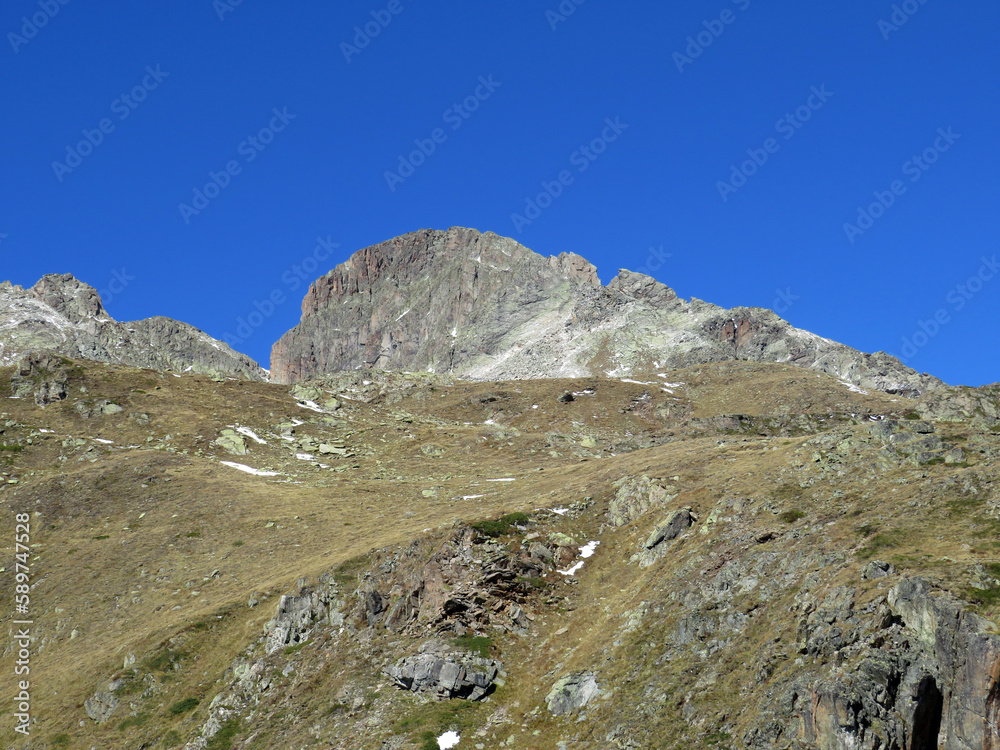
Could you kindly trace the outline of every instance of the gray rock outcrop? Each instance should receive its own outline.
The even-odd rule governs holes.
[[[84,702],[84,708],[87,716],[97,723],[102,723],[108,720],[114,712],[117,707],[119,702],[117,697],[112,691],[99,691]]]
[[[28,290],[8,282],[0,283],[0,366],[12,363],[29,351],[50,351],[69,357],[162,370],[184,371],[220,376],[231,376],[252,380],[267,381],[267,373],[257,363],[190,325],[163,316],[125,323],[115,321],[106,313],[97,290],[67,274],[49,274]]]
[[[481,700],[492,691],[498,677],[503,671],[502,664],[493,660],[454,651],[441,641],[430,641],[421,645],[418,654],[400,659],[396,664],[385,667],[383,671],[399,688],[417,693],[429,694],[442,699],[460,698],[475,701]]]
[[[791,326],[771,311],[759,308],[724,309],[695,299],[681,300],[670,288],[649,277],[623,269],[607,286],[600,285],[595,266],[571,252],[544,258],[509,238],[459,227],[444,231],[421,230],[363,249],[312,284],[302,303],[302,320],[273,346],[271,361],[273,381],[292,384],[338,370],[374,369],[439,372],[476,380],[494,380],[601,375],[611,377],[644,376],[701,363],[735,359],[786,363],[817,369],[856,385],[913,396],[942,385],[938,379],[917,373],[886,353],[866,354]]]
[[[60,357],[45,353],[32,352],[27,354],[19,361],[16,369],[11,377],[11,386],[15,398],[33,398],[36,404],[43,407],[51,403],[65,399],[67,395],[67,384],[69,377],[66,360]]]

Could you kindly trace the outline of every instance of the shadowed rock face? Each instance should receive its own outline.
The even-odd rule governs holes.
[[[27,290],[7,282],[0,284],[0,365],[12,363],[29,351],[53,351],[65,356],[149,368],[234,376],[254,380],[267,380],[267,374],[257,363],[190,325],[164,317],[157,317],[126,323],[118,322],[109,317],[96,290],[68,274],[45,275],[35,286]]]
[[[599,375],[614,377],[639,376],[707,362],[733,359],[781,362],[822,370],[856,385],[914,396],[943,384],[935,378],[917,373],[885,353],[867,354],[795,328],[769,310],[758,308],[725,309],[694,299],[684,302],[668,287],[647,276],[625,270],[603,287],[592,264],[572,253],[546,258],[505,237],[461,227],[444,231],[422,230],[364,249],[312,284],[302,304],[302,321],[275,344],[272,351],[272,379],[287,384],[339,370],[367,369],[435,371],[475,380],[492,380]]]

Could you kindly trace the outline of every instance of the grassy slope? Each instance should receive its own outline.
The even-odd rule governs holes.
[[[499,698],[550,746],[567,731],[565,722],[531,715],[558,674],[613,659],[604,679],[640,685],[654,665],[648,644],[662,642],[683,612],[675,608],[618,637],[622,644],[609,651],[607,635],[647,601],[663,601],[716,559],[744,554],[747,538],[771,530],[782,545],[846,551],[854,567],[834,574],[856,582],[856,568],[875,553],[962,593],[970,565],[998,559],[983,501],[959,491],[962,481],[992,466],[879,466],[876,447],[858,452],[857,465],[804,437],[713,433],[687,420],[729,414],[810,414],[865,436],[849,415],[906,413],[913,405],[902,398],[854,393],[824,375],[784,366],[725,363],[670,373],[667,381],[687,384],[668,393],[659,386],[598,379],[488,384],[402,378],[384,396],[357,382],[354,399],[325,417],[297,406],[287,387],[156,373],[84,363],[65,402],[42,410],[25,401],[4,399],[5,440],[26,444],[22,453],[8,452],[0,469],[19,481],[0,490],[9,513],[33,512],[35,652],[32,664],[37,735],[51,739],[66,733],[74,746],[128,747],[175,732],[186,739],[205,718],[203,708],[175,715],[168,708],[192,696],[206,703],[218,692],[224,671],[273,614],[277,595],[375,547],[402,544],[428,531],[505,512],[564,506],[592,496],[600,512],[622,476],[677,477],[678,505],[690,505],[703,521],[719,508],[718,533],[689,535],[663,563],[642,571],[625,561],[648,527],[607,531],[596,511],[553,523],[578,538],[602,538],[598,564],[586,565],[577,584],[555,583],[567,601],[541,615],[536,639],[505,643],[505,661],[526,666]],[[83,715],[82,702],[121,671],[126,654],[134,654],[158,692],[140,700],[141,690],[124,688],[140,717],[121,730],[130,708],[121,705],[110,722],[97,728]],[[297,459],[276,433],[280,422],[306,420],[296,433],[342,440],[356,456],[325,459],[327,470]],[[242,457],[228,456],[210,444],[222,428],[246,424],[268,442]],[[710,692],[723,707],[738,690],[737,656],[723,654]],[[76,400],[104,398],[124,406],[122,414],[84,419],[71,408]],[[789,623],[787,600],[766,604],[776,619],[745,636],[764,643]],[[297,697],[327,695],[343,677],[326,669],[292,691]],[[218,464],[223,459],[280,472],[273,478],[251,476]],[[12,557],[9,549],[0,590],[12,591]],[[689,690],[680,661],[665,679]],[[643,654],[642,668],[617,659],[622,653]],[[12,695],[12,674],[3,670],[1,694]],[[948,427],[955,441],[968,438],[968,426]],[[676,711],[648,721],[674,727]],[[473,707],[478,725],[495,708]],[[246,602],[255,591],[266,601],[251,610]],[[798,510],[803,517],[787,523],[778,514]],[[557,400],[567,390],[581,394],[568,404]],[[0,389],[6,389],[10,371],[0,371]]]

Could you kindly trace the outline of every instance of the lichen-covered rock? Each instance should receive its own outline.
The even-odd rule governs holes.
[[[117,697],[113,692],[105,690],[106,691],[99,691],[85,701],[84,706],[87,716],[97,723],[102,723],[108,720],[114,712],[117,707],[119,702]]]
[[[213,443],[218,447],[233,455],[245,455],[249,452],[243,435],[231,429],[224,429]]]
[[[589,702],[602,694],[594,673],[584,672],[565,676],[557,681],[546,697],[546,703],[550,712],[556,716],[571,714],[586,706]]]

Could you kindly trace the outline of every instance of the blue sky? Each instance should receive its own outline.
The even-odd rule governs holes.
[[[976,385],[1000,380],[995,328],[999,313],[997,139],[1000,5],[987,2],[907,2],[765,3],[760,0],[482,2],[398,0],[274,3],[258,0],[87,4],[79,0],[10,0],[0,14],[0,91],[3,95],[0,200],[0,277],[28,287],[46,272],[70,272],[104,291],[110,314],[123,321],[162,313],[221,337],[240,337],[238,348],[267,365],[271,343],[297,322],[305,285],[360,248],[420,228],[468,226],[513,237],[542,254],[575,251],[595,263],[605,284],[622,267],[649,272],[688,299],[776,308],[793,324],[866,351],[886,350],[952,383]]]

